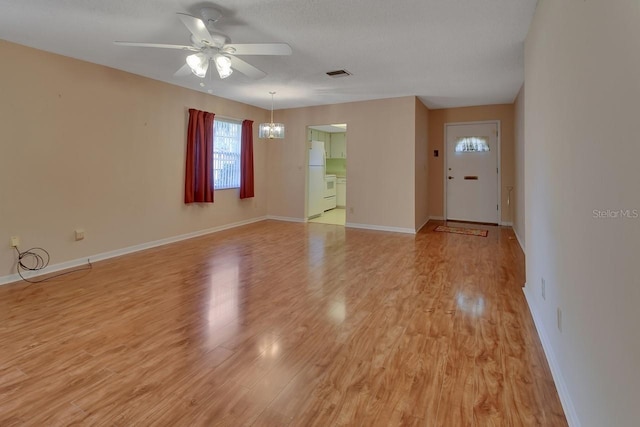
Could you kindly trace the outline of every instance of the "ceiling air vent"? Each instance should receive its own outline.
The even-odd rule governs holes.
[[[333,78],[344,77],[352,75],[351,73],[345,70],[334,70],[336,71],[332,71],[325,73],[329,76]]]

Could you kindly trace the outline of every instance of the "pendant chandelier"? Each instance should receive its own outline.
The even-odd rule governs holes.
[[[269,92],[272,98],[271,113],[271,118],[270,123],[261,123],[259,127],[259,138],[266,139],[283,139],[285,135],[285,129],[284,124],[280,123],[274,123],[273,118],[273,99],[276,92]]]

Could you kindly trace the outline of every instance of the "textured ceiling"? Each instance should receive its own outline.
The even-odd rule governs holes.
[[[211,90],[215,95],[266,108],[272,106],[269,91],[276,91],[275,109],[414,95],[419,97],[429,108],[454,107],[512,102],[524,80],[523,44],[538,0],[219,0],[214,3],[175,0],[0,0],[0,38],[17,43],[111,67],[200,91]],[[226,80],[215,78],[205,80],[206,88],[199,87],[202,80],[194,76],[174,77],[173,73],[183,65],[187,51],[125,47],[112,44],[116,40],[177,44],[190,44],[188,31],[176,16],[176,11],[198,16],[202,6],[215,6],[225,15],[215,26],[235,43],[285,42],[292,46],[293,55],[286,57],[244,56],[243,59],[268,73],[267,77],[254,81],[236,72]],[[344,78],[329,78],[325,72],[344,68],[354,75]]]

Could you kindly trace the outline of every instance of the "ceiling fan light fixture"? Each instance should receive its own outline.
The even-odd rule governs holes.
[[[204,78],[206,75],[209,63],[209,60],[206,55],[201,52],[187,56],[186,61],[191,70],[197,77]]]
[[[259,126],[259,138],[264,139],[283,139],[285,136],[285,127],[283,123],[274,123],[273,118],[273,99],[275,92],[269,92],[272,98],[271,115],[270,123],[261,123]]]
[[[233,72],[231,65],[231,61],[229,57],[219,54],[214,57],[214,62],[219,75],[222,80],[230,76]]]

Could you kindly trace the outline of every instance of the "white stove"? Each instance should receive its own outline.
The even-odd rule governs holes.
[[[336,175],[325,175],[324,198],[324,202],[323,207],[324,211],[330,210],[336,208],[336,185],[337,179]]]

